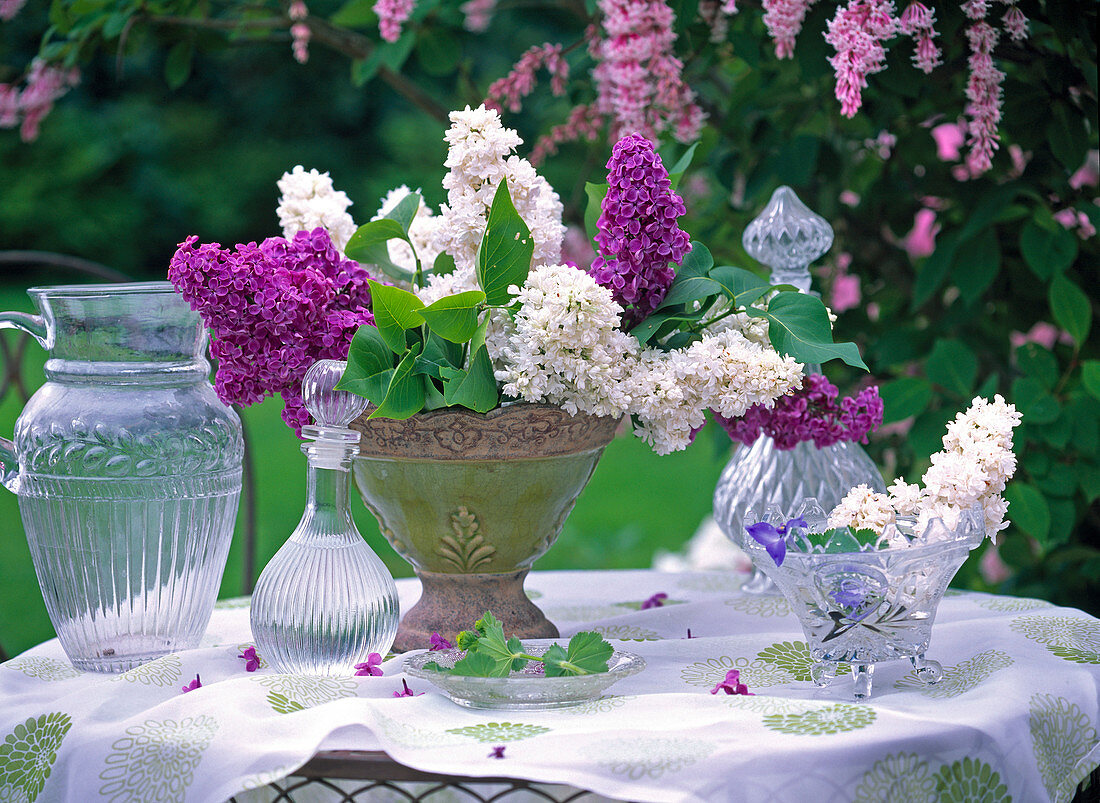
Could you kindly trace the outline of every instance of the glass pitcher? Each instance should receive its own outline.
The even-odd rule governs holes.
[[[210,617],[226,561],[241,490],[243,442],[239,417],[218,399],[209,382],[205,332],[200,319],[166,281],[142,283],[46,287],[27,290],[41,314],[0,313],[0,328],[14,327],[30,333],[50,354],[45,366],[47,381],[31,398],[15,424],[14,441],[0,439],[3,485],[16,494],[33,562],[50,619],[69,658],[78,669],[119,673],[170,652],[196,647]]]

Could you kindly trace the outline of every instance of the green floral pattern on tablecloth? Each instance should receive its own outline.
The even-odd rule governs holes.
[[[1030,700],[1029,727],[1037,764],[1045,786],[1052,799],[1068,799],[1077,785],[1089,774],[1090,768],[1079,764],[1098,743],[1097,731],[1080,707],[1064,698],[1048,694],[1034,694]]]
[[[241,779],[240,784],[242,790],[249,790],[258,789],[283,779],[289,775],[303,763],[301,762],[294,762],[270,770],[253,774]]]
[[[559,714],[582,715],[591,715],[607,713],[623,706],[629,701],[637,699],[633,696],[604,695],[599,698],[557,710]]]
[[[114,803],[148,803],[152,801],[182,801],[206,750],[220,726],[212,716],[200,715],[181,719],[147,720],[144,724],[127,728],[124,736],[114,742],[106,759],[106,767],[98,777],[105,782],[99,789],[99,794]]]
[[[382,736],[404,747],[412,749],[425,749],[443,747],[465,744],[467,740],[461,736],[451,733],[419,727],[402,720],[386,716],[376,711],[376,724]]]
[[[794,675],[782,667],[759,658],[733,657],[724,655],[687,665],[681,671],[681,677],[684,683],[709,689],[724,680],[728,671],[736,668],[740,673],[740,681],[753,689],[773,686],[793,681]]]
[[[1051,653],[1065,660],[1085,664],[1100,664],[1100,620],[1069,616],[1032,615],[1016,618],[1011,625],[1012,629],[1030,639],[1044,644]]]
[[[702,592],[705,593],[735,593],[744,585],[745,576],[741,574],[728,573],[716,574],[687,575],[678,579],[675,585],[678,589]]]
[[[756,694],[750,695],[723,695],[718,698],[731,707],[749,712],[764,714],[785,714],[806,712],[813,709],[812,705],[800,700]]]
[[[876,711],[868,705],[839,703],[799,713],[764,715],[763,725],[772,730],[785,734],[814,736],[832,734],[855,730],[871,725],[876,720]]]
[[[944,666],[942,679],[936,684],[926,684],[919,679],[914,670],[895,683],[895,688],[906,690],[915,690],[925,696],[939,699],[956,697],[969,691],[978,686],[998,671],[1012,665],[1015,661],[1007,653],[993,649],[980,653],[954,666]]]
[[[2,665],[5,668],[22,672],[26,677],[36,678],[45,682],[61,681],[80,677],[83,673],[76,669],[66,661],[38,656],[24,656],[12,660]]]
[[[791,616],[790,605],[784,597],[774,594],[746,594],[725,601],[725,605],[733,607],[734,609],[747,615],[765,618]]]
[[[942,766],[936,776],[938,798],[938,803],[1011,803],[1012,798],[997,772],[989,765],[977,759],[969,757],[949,765]]]
[[[31,717],[15,727],[0,744],[0,801],[34,801],[42,791],[50,774],[62,742],[72,725],[70,717],[59,711],[35,717]]]
[[[898,753],[889,755],[875,763],[856,787],[851,803],[938,803],[937,776],[933,774],[928,764],[915,754]]]
[[[451,733],[472,738],[483,743],[494,742],[492,743],[517,741],[550,732],[551,728],[539,725],[505,722],[492,722],[456,728],[447,729],[446,733]]]
[[[984,608],[997,612],[1020,612],[1038,609],[1054,607],[1052,603],[1045,600],[1031,598],[998,596],[991,596],[987,597],[976,597],[972,600]]]
[[[806,643],[801,641],[775,643],[758,653],[757,657],[762,660],[788,672],[795,681],[812,681],[810,670],[813,662]]]
[[[357,683],[349,678],[284,674],[252,676],[249,679],[269,689],[266,699],[271,708],[279,713],[291,713],[313,707],[342,698],[356,696]]]
[[[685,738],[636,738],[632,737],[619,741],[608,741],[593,746],[593,752],[601,756],[600,765],[613,773],[636,781],[645,778],[657,780],[668,774],[679,772],[714,752],[715,747],[712,743],[697,739]]]
[[[634,600],[624,601],[616,603],[617,607],[635,611],[642,610],[642,605],[649,600]],[[669,598],[665,598],[658,607],[663,607],[684,604],[688,601],[684,600]]]
[[[589,629],[598,633],[606,639],[615,640],[647,641],[660,640],[660,635],[655,631],[646,628],[630,625],[596,625]]]
[[[113,679],[117,682],[127,682],[156,687],[163,687],[176,685],[182,678],[182,670],[180,659],[177,654],[169,654],[148,663],[139,666],[122,673]]]

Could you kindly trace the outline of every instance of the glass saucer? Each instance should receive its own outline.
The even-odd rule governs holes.
[[[455,676],[424,668],[425,664],[433,662],[448,668],[466,655],[458,648],[420,653],[405,660],[404,671],[410,676],[429,681],[455,703],[470,708],[506,710],[543,710],[569,707],[599,697],[606,689],[619,680],[642,671],[646,665],[644,659],[632,653],[615,650],[610,658],[608,672],[580,676],[548,677],[534,672],[541,670],[541,664],[531,662],[522,670],[513,672],[509,677],[491,678]],[[522,641],[524,650],[532,655],[541,655],[556,641],[550,640]]]

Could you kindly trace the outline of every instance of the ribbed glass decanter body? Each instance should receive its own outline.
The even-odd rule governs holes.
[[[252,599],[251,625],[258,652],[280,672],[319,675],[350,675],[373,651],[385,655],[394,641],[399,613],[396,587],[388,571],[357,530],[348,506],[350,460],[341,461],[341,468],[323,468],[314,464],[313,444],[302,448],[311,457],[307,472],[307,504],[300,523],[261,574]]]

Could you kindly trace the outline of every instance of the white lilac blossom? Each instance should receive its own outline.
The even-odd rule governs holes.
[[[954,529],[965,511],[978,507],[982,511],[987,532],[993,535],[1008,526],[1005,520],[1008,504],[1002,495],[1017,466],[1011,434],[1022,418],[1014,407],[997,394],[992,402],[977,396],[968,409],[948,424],[941,451],[931,456],[931,465],[922,478],[924,487],[898,480],[889,487],[890,494],[876,494],[864,485],[854,487],[829,516],[829,527],[850,526],[868,528],[880,533],[897,515],[916,516],[918,530],[923,531],[933,519],[940,518],[948,529]]]
[[[431,269],[439,252],[434,243],[436,230],[440,222],[440,218],[433,215],[433,211],[423,200],[422,195],[420,204],[407,232],[413,246],[400,239],[395,238],[388,241],[389,257],[394,264],[410,272],[415,272],[416,266],[413,249],[424,270]],[[372,220],[377,220],[388,214],[406,197],[413,191],[405,185],[401,185],[389,191],[382,199],[380,207]]]
[[[552,265],[533,269],[523,287],[518,289],[517,299],[522,305],[500,348],[498,377],[505,395],[530,401],[556,403],[572,414],[579,412],[600,416],[620,416],[629,410],[630,398],[624,387],[630,366],[639,348],[636,339],[618,329],[622,308],[613,301],[610,290],[600,286],[587,274],[572,266]]]
[[[450,113],[451,126],[445,136],[449,149],[445,165],[449,171],[443,180],[443,186],[448,192],[448,202],[441,207],[441,218],[433,238],[436,253],[445,252],[454,257],[458,270],[472,270],[493,198],[501,181],[506,179],[513,204],[531,231],[534,244],[533,267],[559,263],[565,228],[561,221],[563,207],[557,194],[545,179],[538,175],[531,163],[513,154],[522,141],[515,131],[504,127],[497,112],[483,106]]]
[[[352,203],[344,192],[335,190],[328,172],[320,173],[315,169],[306,172],[300,164],[289,173],[285,173],[277,183],[281,196],[277,211],[280,224],[285,238],[292,239],[298,231],[311,231],[318,227],[325,228],[337,250],[342,251],[357,227],[347,209]]]

